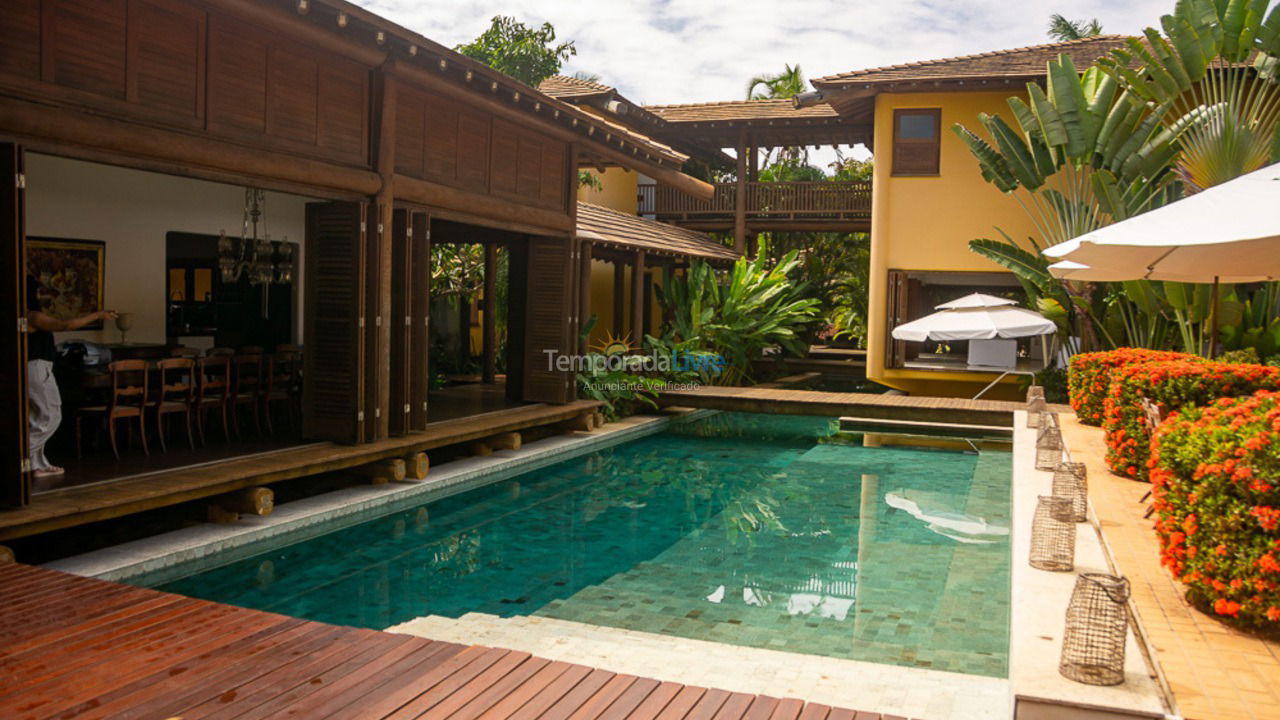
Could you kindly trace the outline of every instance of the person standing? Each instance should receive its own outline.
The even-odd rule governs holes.
[[[45,445],[57,430],[62,420],[60,393],[54,379],[53,364],[56,357],[56,346],[52,333],[77,330],[100,320],[113,320],[118,315],[112,310],[103,310],[86,314],[67,321],[42,311],[38,296],[40,283],[27,269],[27,317],[29,328],[27,367],[29,446],[30,467],[36,478],[48,478],[64,474],[65,470],[49,462],[44,452]]]

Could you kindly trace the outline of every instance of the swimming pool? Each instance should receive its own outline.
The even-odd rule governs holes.
[[[836,434],[834,421],[820,418],[722,413],[674,425],[666,431],[414,508],[160,585],[163,590],[332,623],[384,628],[424,615],[457,617],[473,611],[501,616],[532,615],[770,649],[1000,677],[1007,675],[1009,588],[1008,527],[1011,467],[1009,453],[985,448],[980,453],[908,447],[866,447]]]

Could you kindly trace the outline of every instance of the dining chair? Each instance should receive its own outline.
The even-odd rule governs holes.
[[[210,355],[196,361],[196,386],[195,411],[198,431],[202,446],[207,444],[204,430],[205,418],[208,411],[213,410],[220,412],[225,437],[229,442],[230,436],[228,420],[231,385],[231,357],[224,355]]]
[[[274,430],[271,412],[272,404],[284,404],[290,431],[295,431],[299,383],[300,355],[296,352],[278,351],[268,358],[262,397],[263,412],[266,422],[268,433],[274,436]]]
[[[237,438],[241,437],[239,417],[239,407],[247,406],[252,415],[258,436],[262,435],[261,421],[259,415],[259,407],[263,382],[263,357],[259,354],[237,354],[231,360],[233,367],[233,383],[229,402],[232,416],[232,422]]]
[[[195,410],[195,361],[186,357],[176,357],[158,361],[156,365],[159,376],[158,393],[153,405],[153,412],[155,416],[159,441],[163,452],[167,452],[165,434],[166,416],[181,412],[185,420],[189,444],[192,450],[195,449],[192,425],[192,416]]]
[[[75,417],[75,434],[78,457],[81,449],[82,422],[85,417],[101,416],[105,419],[113,455],[119,460],[117,436],[117,420],[135,418],[138,433],[144,453],[149,455],[145,427],[145,412],[148,402],[149,368],[146,360],[122,360],[109,363],[110,391],[106,405],[89,406],[80,408]],[[134,423],[128,423],[130,441],[134,433]]]

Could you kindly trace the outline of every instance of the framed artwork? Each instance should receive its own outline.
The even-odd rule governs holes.
[[[92,240],[28,237],[26,244],[29,271],[39,283],[38,297],[42,311],[61,319],[70,319],[102,309],[104,305],[105,242]],[[99,321],[85,327],[85,329],[101,329],[103,324]]]

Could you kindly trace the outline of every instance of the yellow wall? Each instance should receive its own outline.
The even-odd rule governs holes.
[[[623,315],[621,319],[613,317],[614,265],[600,260],[592,260],[592,273],[591,312],[598,317],[589,338],[589,346],[593,348],[603,347],[606,339],[629,339],[634,347],[636,339],[630,337],[631,287],[632,267],[625,265],[623,285],[619,290],[623,298],[622,309]],[[651,301],[649,334],[656,335],[662,330],[662,311],[657,299],[663,283],[662,269],[650,267],[647,272],[651,279],[653,290]]]
[[[602,190],[580,186],[578,190],[578,200],[604,206],[628,214],[636,214],[637,210],[638,176],[636,172],[617,167],[610,167],[602,174],[595,170],[587,171],[601,180]]]
[[[975,129],[979,112],[999,113],[1008,118],[1007,91],[975,92],[883,94],[876,97],[874,147],[878,150],[874,170],[868,348],[868,376],[877,382],[915,394],[971,395],[996,376],[985,373],[956,373],[885,368],[886,320],[886,279],[888,270],[943,271],[1000,271],[1004,269],[967,249],[969,240],[980,237],[999,237],[996,226],[1018,240],[1033,234],[1032,224],[1016,200],[982,179],[977,161],[950,127],[957,122]],[[941,136],[939,176],[926,177],[892,177],[893,111],[898,108],[941,108]]]

